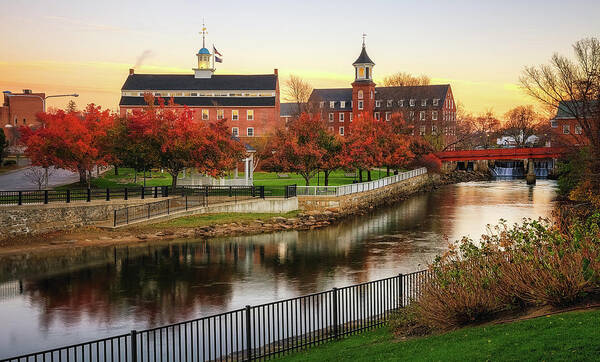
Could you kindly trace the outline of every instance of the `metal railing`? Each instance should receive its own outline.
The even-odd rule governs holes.
[[[339,186],[297,186],[297,196],[340,196],[373,190],[379,188],[419,176],[427,173],[427,169],[423,167],[413,170],[386,177],[376,180],[367,182],[351,184]]]
[[[206,207],[210,205],[228,202],[236,202],[255,198],[276,197],[283,197],[287,198],[296,196],[296,185],[290,185],[271,189],[277,195],[266,195],[265,186],[187,186],[165,191],[167,195],[178,196],[155,202],[131,206],[113,211],[113,226],[125,225],[139,220],[150,219],[157,216],[168,215],[181,211],[199,207]]]
[[[165,197],[169,195],[169,188],[166,186],[155,186],[153,187],[144,187],[107,189],[77,189],[55,190],[39,190],[17,191],[0,191],[0,205],[13,205],[36,204],[83,202],[90,202],[94,200],[110,201],[117,199],[123,200]]]
[[[270,358],[310,347],[379,326],[386,322],[391,313],[419,298],[421,284],[431,276],[431,271],[420,271],[378,280],[288,299],[244,308],[188,321],[139,331],[134,330],[129,333],[97,340],[6,359],[2,362],[15,361],[129,361],[138,362],[219,360],[236,361],[247,361]]]

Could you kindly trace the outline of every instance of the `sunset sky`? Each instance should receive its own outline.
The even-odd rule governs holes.
[[[584,37],[600,36],[600,1],[305,1],[127,1],[5,0],[0,2],[0,90],[22,91],[23,87],[50,94],[79,92],[78,106],[92,102],[117,110],[120,89],[131,67],[139,61],[137,73],[191,73],[196,61],[195,54],[201,46],[200,32],[204,17],[208,31],[208,45],[214,44],[224,56],[224,62],[218,66],[217,74],[272,73],[274,68],[279,68],[281,84],[292,73],[303,77],[315,87],[348,87],[353,77],[352,63],[360,53],[361,33],[367,33],[367,51],[376,64],[374,74],[376,82],[397,71],[429,75],[434,83],[451,83],[456,101],[462,102],[469,111],[478,112],[491,108],[499,114],[518,104],[535,103],[518,88],[518,79],[524,66],[546,63],[554,52],[572,55],[571,44]],[[48,101],[49,106],[64,107],[69,99],[61,98]]]

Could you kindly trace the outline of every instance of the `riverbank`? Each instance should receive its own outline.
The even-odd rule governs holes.
[[[150,243],[164,240],[187,239],[192,238],[201,239],[225,236],[236,236],[260,234],[293,230],[309,230],[326,227],[352,216],[369,214],[376,206],[371,206],[355,210],[351,213],[345,213],[335,207],[304,212],[298,211],[285,214],[240,214],[231,213],[213,214],[202,214],[178,218],[162,222],[130,226],[116,230],[108,230],[90,226],[67,231],[60,231],[31,236],[23,236],[0,240],[0,259],[37,254],[58,254],[60,250],[83,249],[93,246],[106,247],[134,244],[142,242]],[[429,192],[443,185],[462,182],[488,180],[489,174],[459,171],[455,174],[431,177],[427,183],[412,192],[399,193],[377,205],[382,206],[393,204],[420,193]]]

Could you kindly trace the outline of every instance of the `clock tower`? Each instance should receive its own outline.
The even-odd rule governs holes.
[[[355,71],[355,79],[352,85],[352,110],[355,117],[362,117],[363,114],[373,115],[375,100],[375,84],[372,79],[373,73],[373,68],[375,64],[369,57],[366,51],[365,40],[366,34],[363,34],[362,50],[359,56],[353,64]]]

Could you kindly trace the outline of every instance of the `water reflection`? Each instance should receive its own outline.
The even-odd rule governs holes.
[[[476,236],[484,232],[486,223],[494,223],[500,218],[517,221],[524,217],[549,216],[555,185],[549,181],[539,181],[536,187],[528,187],[521,181],[500,181],[454,185],[414,197],[390,208],[374,210],[368,215],[354,218],[323,229],[299,232],[295,231],[193,242],[176,242],[118,250],[112,261],[90,266],[70,265],[61,273],[31,278],[23,277],[18,293],[0,297],[0,357],[66,344],[188,319],[210,314],[340,286],[357,283],[420,269],[446,248],[446,239],[455,240],[464,235]]]

